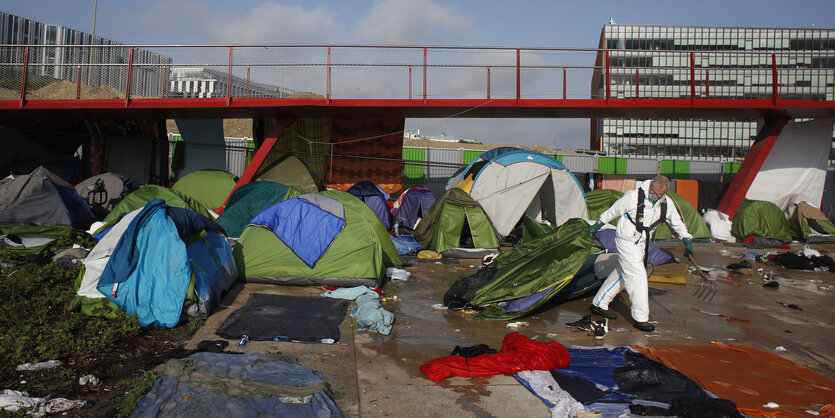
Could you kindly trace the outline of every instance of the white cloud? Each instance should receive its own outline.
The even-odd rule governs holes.
[[[231,44],[281,44],[326,42],[335,39],[341,30],[332,13],[324,8],[306,9],[300,6],[287,6],[270,2],[266,2],[252,9],[244,15],[236,17],[225,16],[210,26],[211,30],[210,36],[218,43]]]
[[[384,0],[377,3],[369,9],[367,14],[355,27],[355,35],[361,42],[395,44],[450,44],[459,43],[470,39],[475,31],[471,17],[454,8],[442,5],[430,0]]]

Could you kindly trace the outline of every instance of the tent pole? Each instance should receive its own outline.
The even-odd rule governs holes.
[[[240,187],[248,183],[252,180],[266,158],[272,150],[278,139],[286,128],[296,120],[293,118],[282,117],[284,118],[277,118],[276,123],[267,135],[243,173],[239,178],[235,186],[227,197],[222,206],[215,210],[216,213],[221,214],[225,208],[228,201],[232,194]]]
[[[756,176],[769,154],[782,130],[790,119],[784,116],[767,117],[764,124],[750,148],[741,166],[716,209],[726,214],[732,219],[747,193]]]

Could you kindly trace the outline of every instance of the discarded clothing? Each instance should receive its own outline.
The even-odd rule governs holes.
[[[750,262],[746,260],[743,260],[738,263],[734,263],[727,266],[727,269],[732,270],[752,269],[752,266]]]
[[[461,309],[469,306],[469,302],[474,298],[475,294],[479,289],[492,280],[498,270],[493,265],[479,269],[474,275],[459,279],[452,284],[443,297],[443,305],[450,309]]]
[[[494,354],[484,354],[470,359],[460,356],[449,356],[436,359],[424,363],[419,369],[432,381],[440,381],[452,376],[472,377],[502,374],[514,374],[523,370],[549,370],[561,368],[568,366],[570,362],[568,351],[564,346],[554,341],[550,341],[546,343],[535,341],[516,332],[505,335],[501,352]]]
[[[50,361],[41,362],[33,364],[31,363],[24,363],[17,366],[16,369],[18,371],[32,371],[48,369],[54,368],[59,366],[63,364],[60,360],[48,360]]]
[[[606,395],[606,391],[602,389],[595,383],[587,379],[581,377],[565,374],[552,370],[550,372],[555,381],[576,400],[584,404],[589,404],[601,398]]]
[[[556,418],[563,417],[572,417],[576,416],[578,412],[584,412],[586,409],[583,404],[574,399],[571,395],[560,387],[548,371],[540,371],[521,371],[514,375],[519,381],[546,403],[551,408],[552,416]]]
[[[752,234],[744,237],[743,241],[747,248],[759,248],[757,249],[770,248],[787,249],[789,248],[786,244],[781,241],[777,239],[773,239],[765,238],[761,236]]]
[[[283,360],[275,355],[256,353],[240,355],[220,353],[196,353],[184,359],[170,360],[153,370],[161,377],[156,380],[153,388],[138,405],[132,416],[139,417],[155,417],[160,415],[206,417],[214,414],[225,416],[291,416],[342,417],[341,412],[328,394],[328,385],[320,373],[303,366]]]
[[[619,392],[631,395],[638,399],[659,402],[670,403],[693,399],[705,399],[710,398],[699,385],[689,378],[675,370],[649,358],[642,354],[629,351],[625,351],[624,356],[625,364],[612,372],[612,377],[617,384]]]
[[[477,345],[463,348],[457,345],[452,352],[451,355],[455,356],[456,355],[463,357],[468,358],[476,357],[482,354],[495,354],[499,352],[485,344],[479,344]]]
[[[70,400],[63,398],[42,398],[30,397],[28,393],[23,391],[9,390],[2,390],[0,393],[0,409],[10,412],[16,412],[22,410],[27,410],[28,415],[33,415],[42,416],[46,414],[54,414],[63,412],[78,408],[83,408],[87,406],[87,401],[79,400]]]
[[[404,235],[402,234],[397,236],[390,236],[393,242],[399,255],[413,255],[424,249],[424,246],[417,241],[415,239],[413,235]]]
[[[690,417],[721,418],[743,418],[744,416],[738,410],[735,403],[726,399],[717,399],[709,398],[707,399],[695,399],[673,402],[669,409],[647,405],[642,405],[634,404],[630,406],[630,412],[637,415],[669,416]]]
[[[348,288],[341,288],[331,291],[327,291],[322,294],[323,297],[351,300],[355,300],[356,306],[350,311],[350,316],[356,320],[361,330],[368,330],[380,333],[386,335],[390,334],[394,318],[393,314],[382,307],[379,300],[380,295],[373,290],[365,286],[359,286]]]

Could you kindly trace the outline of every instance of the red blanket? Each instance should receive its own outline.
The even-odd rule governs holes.
[[[471,358],[467,358],[455,355],[436,359],[424,363],[419,369],[432,381],[440,381],[448,377],[455,376],[470,377],[503,374],[513,374],[525,370],[549,370],[567,367],[570,363],[569,353],[564,346],[554,341],[550,341],[546,343],[536,341],[515,332],[505,336],[501,352],[494,354],[484,354]]]

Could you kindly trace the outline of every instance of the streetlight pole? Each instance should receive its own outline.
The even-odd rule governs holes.
[[[94,0],[93,21],[92,30],[92,34],[90,42],[91,46],[90,51],[88,58],[88,62],[87,83],[88,85],[92,86],[91,79],[91,69],[93,50],[92,46],[94,41],[96,29],[97,2],[99,0]]]

